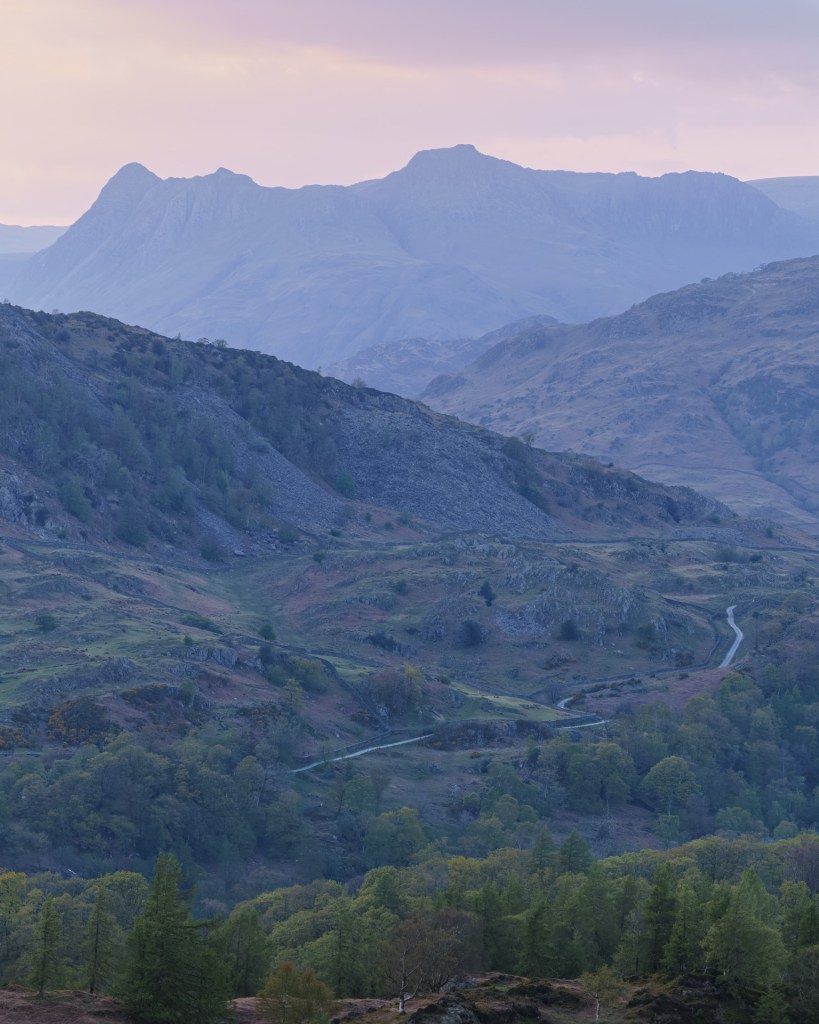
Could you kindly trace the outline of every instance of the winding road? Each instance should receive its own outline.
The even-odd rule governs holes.
[[[732,645],[728,652],[720,664],[720,668],[728,667],[731,663],[744,636],[744,634],[736,624],[734,618],[735,605],[727,608],[727,619],[728,623],[734,631],[736,635]]]
[[[384,744],[368,747],[357,751],[329,758],[321,759],[304,766],[289,770],[288,774],[297,774],[308,771],[326,764],[345,760],[361,756],[365,754],[418,742],[431,737],[432,733]],[[720,664],[720,668],[729,667],[744,637],[743,633],[734,620],[734,612],[736,605],[726,608],[727,620],[735,634],[735,638],[729,650]],[[585,728],[606,725],[608,720],[598,717],[597,721],[585,722],[576,724],[566,723],[562,728]],[[560,700],[555,706],[560,710],[581,716],[581,713],[575,712],[567,705],[578,695],[571,695]]]
[[[288,774],[295,774],[304,772],[329,763],[341,761],[377,751],[419,742],[425,739],[432,737],[433,733],[429,733],[423,735],[389,743],[370,747],[361,750],[338,756],[315,761],[305,766],[289,770]]]

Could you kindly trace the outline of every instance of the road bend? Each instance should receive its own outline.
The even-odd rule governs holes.
[[[720,668],[729,667],[745,635],[736,624],[734,618],[734,612],[736,605],[727,608],[727,619],[728,623],[735,633],[735,638],[728,652],[720,664]]]

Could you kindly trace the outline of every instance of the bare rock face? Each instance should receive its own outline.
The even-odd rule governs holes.
[[[480,1024],[480,1020],[473,1005],[463,996],[457,993],[453,993],[444,996],[435,1003],[415,1011],[408,1019],[409,1024]]]

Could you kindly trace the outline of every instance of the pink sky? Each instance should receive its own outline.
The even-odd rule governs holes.
[[[0,223],[69,223],[83,212],[117,168],[135,159],[163,177],[204,174],[224,165],[265,185],[342,184],[382,175],[403,165],[417,150],[470,142],[484,152],[533,167],[584,170],[633,170],[650,175],[689,168],[724,171],[742,178],[819,174],[819,2],[813,0],[498,0],[48,0],[1,0],[0,110],[3,114],[3,144],[0,148]]]

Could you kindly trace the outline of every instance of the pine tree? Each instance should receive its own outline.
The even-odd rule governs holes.
[[[546,896],[540,896],[530,911],[525,915],[520,954],[517,971],[528,977],[540,977],[553,975],[557,960],[554,945],[554,933],[549,905]]]
[[[592,861],[591,853],[587,842],[577,830],[573,830],[566,838],[560,849],[558,859],[558,868],[561,873],[585,873],[589,868]]]
[[[557,848],[550,830],[547,826],[543,826],[539,831],[535,839],[527,859],[527,868],[530,874],[542,876],[546,869],[554,869],[557,863]]]
[[[720,976],[731,992],[752,1002],[756,1002],[779,988],[787,957],[779,931],[764,921],[770,910],[769,898],[753,869],[746,869],[738,886],[732,890],[725,912],[708,931],[704,946]]]
[[[144,914],[137,919],[127,941],[127,963],[119,994],[126,1009],[139,1024],[180,1024],[191,1020],[201,1024],[212,1024],[224,1020],[228,993],[224,958],[219,958],[204,932],[206,925],[192,919],[189,908],[190,898],[182,893],[182,872],[178,861],[172,855],[160,854],[155,865],[154,875]]]
[[[229,967],[231,994],[240,997],[255,995],[263,984],[266,972],[269,966],[269,955],[266,937],[258,911],[251,907],[243,907],[235,911],[221,927],[219,935],[227,956]]]
[[[673,866],[669,864],[660,864],[656,869],[651,891],[643,911],[643,931],[641,936],[643,969],[649,972],[656,972],[662,964],[666,946],[670,938],[676,914],[676,878]]]
[[[95,901],[84,938],[85,968],[87,989],[91,993],[107,990],[115,975],[120,958],[122,942],[122,932],[113,916],[108,910],[109,895],[105,886],[98,886]]]
[[[63,918],[54,905],[53,897],[49,894],[44,901],[36,929],[35,947],[32,959],[29,979],[32,987],[36,989],[38,997],[42,998],[46,990],[58,985],[63,969]]]
[[[696,887],[694,878],[687,874],[678,884],[675,915],[669,938],[663,956],[665,966],[674,971],[689,971],[697,969],[702,963],[702,944],[707,924],[706,919]]]

